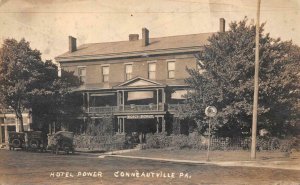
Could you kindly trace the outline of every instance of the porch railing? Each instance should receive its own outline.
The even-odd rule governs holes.
[[[170,111],[171,112],[184,110],[186,105],[184,104],[168,104],[168,111]]]
[[[123,106],[110,106],[94,107],[90,107],[88,111],[88,113],[109,114],[111,113],[124,112],[139,112],[156,111],[164,111],[164,106],[163,104],[159,104],[139,105],[132,104],[130,105],[125,105],[123,110]]]

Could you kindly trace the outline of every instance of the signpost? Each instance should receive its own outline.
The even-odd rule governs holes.
[[[208,106],[207,108],[206,106],[205,113],[207,117],[208,115],[209,119],[209,128],[208,133],[209,137],[208,140],[207,155],[207,161],[209,161],[210,144],[211,142],[211,118],[215,116],[216,116],[217,112],[217,111],[216,107],[212,106]]]

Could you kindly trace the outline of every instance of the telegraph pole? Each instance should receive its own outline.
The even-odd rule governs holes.
[[[251,159],[255,159],[256,157],[256,142],[257,124],[257,117],[258,99],[259,81],[259,36],[260,20],[259,22],[260,16],[260,8],[261,0],[257,0],[257,12],[256,29],[255,54],[255,65],[254,84],[254,91],[253,110],[252,129],[252,134],[251,153]]]

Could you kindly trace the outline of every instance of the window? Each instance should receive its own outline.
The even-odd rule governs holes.
[[[175,76],[175,61],[169,61],[168,64],[168,77],[169,79],[173,79]]]
[[[148,78],[151,79],[156,79],[156,63],[149,63],[148,66]]]
[[[78,70],[78,76],[81,83],[85,83],[86,81],[86,68],[84,67],[79,67]]]
[[[102,69],[102,78],[103,82],[108,82],[109,80],[109,66],[103,66]]]
[[[126,80],[130,80],[132,77],[132,64],[126,64],[125,67],[125,78]]]

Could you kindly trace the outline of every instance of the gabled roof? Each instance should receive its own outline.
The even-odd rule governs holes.
[[[129,80],[114,87],[115,88],[119,88],[124,87],[122,88],[126,87],[128,88],[145,87],[162,86],[164,86],[164,85],[155,81],[147,79],[140,77],[136,77],[134,78]]]
[[[155,38],[150,38],[150,44],[146,46],[142,46],[141,40],[133,41],[106,42],[102,43],[95,43],[85,44],[78,47],[76,51],[72,52],[67,52],[55,58],[58,61],[63,61],[69,59],[74,59],[78,58],[85,59],[89,57],[98,56],[113,56],[121,54],[131,54],[129,53],[139,54],[147,52],[164,51],[179,49],[190,48],[198,48],[208,44],[208,38],[214,33],[203,33],[199,34],[195,34],[174,36]]]

